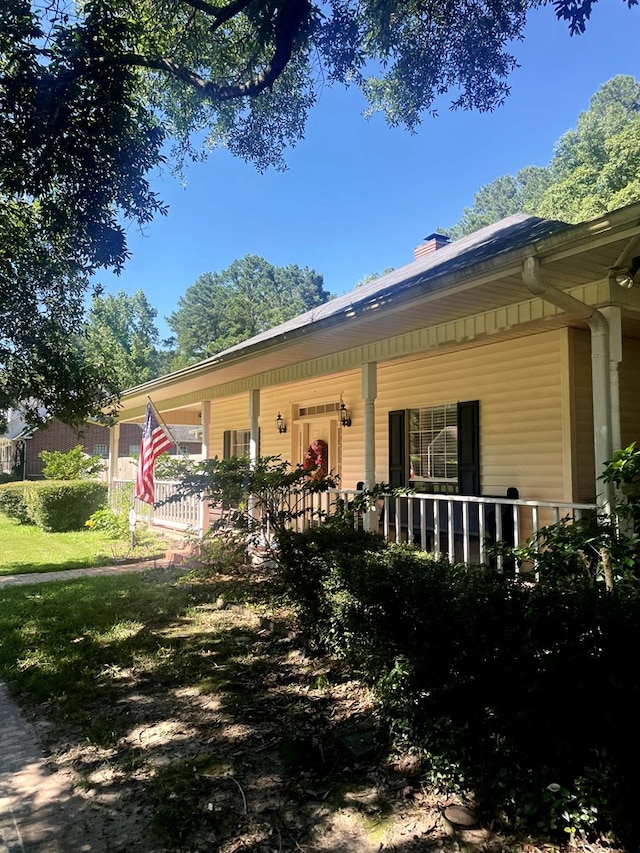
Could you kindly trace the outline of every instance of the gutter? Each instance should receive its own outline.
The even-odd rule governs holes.
[[[606,463],[611,459],[614,448],[614,435],[619,445],[620,425],[619,398],[617,391],[618,359],[613,358],[610,347],[611,331],[609,320],[602,312],[588,305],[544,280],[541,274],[539,257],[530,254],[523,262],[522,276],[524,284],[531,293],[556,306],[572,317],[587,323],[591,334],[591,363],[594,433],[594,450],[597,504],[604,512],[609,512],[613,502],[613,492],[611,484],[606,484],[602,490],[598,481]]]

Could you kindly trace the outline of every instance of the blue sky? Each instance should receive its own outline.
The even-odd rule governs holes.
[[[263,173],[223,151],[213,152],[206,162],[188,166],[185,186],[167,172],[153,178],[153,187],[169,207],[168,217],[159,217],[141,233],[132,225],[127,233],[132,257],[120,277],[102,272],[97,278],[108,292],[143,290],[158,313],[158,326],[163,337],[170,333],[163,319],[177,307],[178,299],[202,273],[221,270],[248,253],[263,256],[272,264],[308,266],[323,274],[326,288],[337,295],[351,289],[364,275],[408,263],[413,257],[413,248],[435,229],[455,224],[483,184],[528,165],[547,165],[559,135],[575,125],[579,113],[588,108],[590,97],[606,81],[619,73],[639,77],[637,37],[640,32],[640,6],[628,10],[623,0],[598,0],[585,34],[571,38],[564,24],[555,20],[551,5],[531,14],[523,42],[513,46],[521,67],[510,76],[511,94],[503,108],[488,114],[449,111],[446,99],[439,106],[439,118],[426,117],[417,134],[387,127],[381,116],[363,119],[364,100],[356,90],[325,89],[307,124],[306,138],[288,153],[288,171]]]

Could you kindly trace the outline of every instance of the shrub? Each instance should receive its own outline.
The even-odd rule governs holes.
[[[247,546],[246,537],[235,531],[218,532],[213,529],[195,543],[194,553],[197,563],[191,574],[196,577],[205,578],[217,575],[233,573],[237,571],[239,567],[247,563]]]
[[[87,456],[82,445],[78,444],[71,450],[67,452],[53,451],[41,451],[38,456],[44,461],[43,474],[46,479],[61,480],[70,480],[89,479],[102,472],[105,466],[104,458],[97,456]]]
[[[92,530],[98,531],[113,539],[129,539],[131,534],[129,526],[129,513],[133,503],[133,493],[134,485],[130,483],[114,492],[111,497],[110,506],[103,506],[93,512],[85,523],[86,527]]]
[[[82,529],[92,513],[105,504],[107,496],[107,484],[88,481],[47,481],[31,484],[25,495],[30,518],[42,529],[48,532],[59,532]]]
[[[99,532],[112,539],[127,539],[130,535],[128,517],[121,513],[117,513],[109,507],[104,507],[95,511],[91,515],[85,522],[85,526],[91,530]]]
[[[534,585],[508,579],[491,569],[448,564],[407,546],[357,547],[351,539],[341,551],[333,544],[323,548],[323,533],[314,530],[293,537],[281,553],[290,594],[299,596],[299,611],[317,643],[341,657],[376,691],[382,712],[394,733],[421,747],[429,781],[473,791],[489,816],[502,813],[508,823],[537,831],[574,833],[596,827],[628,831],[640,789],[629,746],[636,738],[635,712],[640,696],[640,593],[636,587],[621,586],[608,593],[602,584]]]
[[[18,520],[22,524],[29,524],[33,523],[30,517],[25,496],[25,492],[31,484],[26,481],[20,481],[18,482],[11,482],[0,486],[0,511],[4,512],[8,517]]]

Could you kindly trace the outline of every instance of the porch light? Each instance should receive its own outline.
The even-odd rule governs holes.
[[[341,402],[340,407],[340,423],[342,427],[350,427],[352,424],[351,416],[349,410],[343,402]]]
[[[632,260],[631,266],[625,271],[618,270],[616,273],[615,278],[616,283],[623,289],[629,289],[633,287],[635,283],[635,278],[640,269],[640,256],[636,256]]]
[[[616,282],[621,288],[625,289],[629,289],[633,287],[634,281],[632,277],[626,274],[620,273],[615,278]]]
[[[283,434],[287,432],[287,427],[285,422],[280,412],[279,411],[275,422],[278,433]]]

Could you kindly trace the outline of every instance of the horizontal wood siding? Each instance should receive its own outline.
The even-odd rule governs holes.
[[[568,403],[563,385],[563,366],[566,362],[566,330],[555,330],[540,334],[488,345],[474,349],[380,365],[378,376],[376,474],[378,480],[387,480],[387,411],[403,408],[416,408],[476,399],[480,402],[481,493],[485,495],[503,495],[510,486],[518,487],[522,499],[571,500],[571,483],[566,482],[563,465],[564,443],[563,419],[568,418]]]
[[[207,446],[209,457],[217,456],[222,459],[224,453],[224,432],[230,430],[244,430],[249,429],[250,422],[249,415],[249,394],[240,394],[220,400],[211,401],[211,410],[208,442]]]

